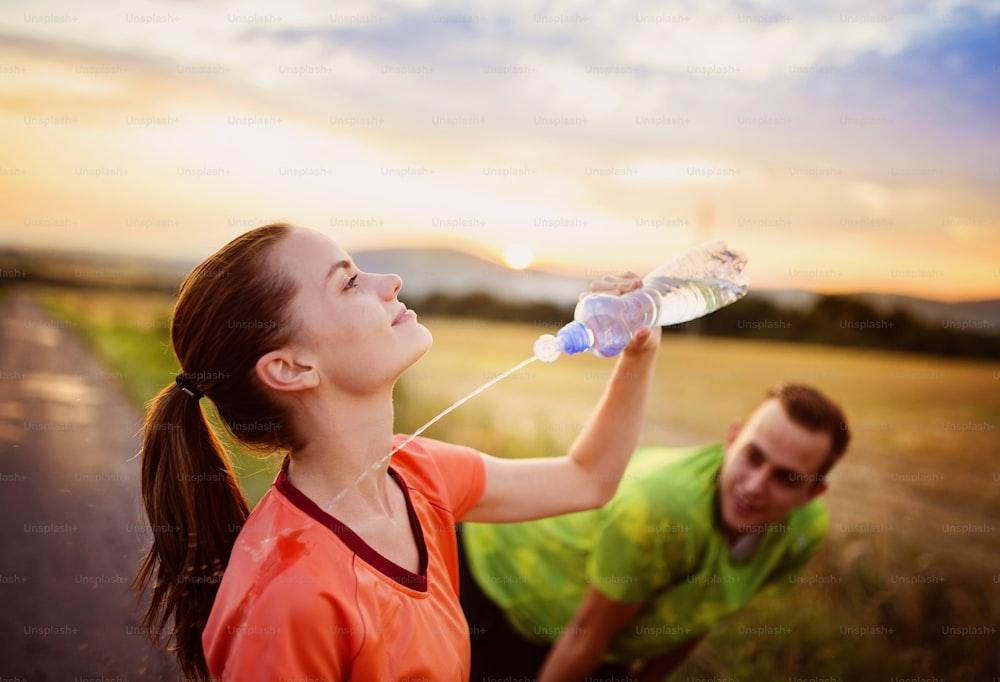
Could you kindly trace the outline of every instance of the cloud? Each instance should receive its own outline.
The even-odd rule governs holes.
[[[872,217],[881,217],[889,206],[889,194],[886,189],[876,183],[863,181],[852,181],[847,183],[845,190],[846,195],[849,200],[863,209],[865,214]]]
[[[93,7],[51,0],[0,10],[0,126],[16,165],[0,182],[5,197],[4,231],[58,224],[52,197],[71,207],[75,234],[44,233],[44,238],[86,246],[102,236],[116,245],[201,253],[237,231],[275,217],[333,229],[349,246],[378,241],[475,240],[489,247],[529,239],[541,259],[585,263],[599,256],[642,270],[634,258],[690,242],[711,229],[742,234],[760,264],[850,254],[850,243],[828,244],[834,234],[860,235],[905,257],[942,234],[985,243],[977,258],[995,253],[997,152],[983,140],[996,138],[998,2],[894,2],[833,10],[795,3],[674,3],[667,9],[627,2],[527,3],[342,2],[325,9],[296,2],[223,4],[109,1]],[[227,177],[192,176],[187,170],[228,169]],[[698,221],[699,207],[711,205],[715,219]]]

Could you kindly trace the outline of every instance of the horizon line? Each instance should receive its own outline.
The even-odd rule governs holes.
[[[197,257],[151,255],[134,251],[123,251],[88,249],[74,249],[49,246],[0,243],[0,253],[13,253],[40,259],[51,257],[80,261],[89,260],[111,262],[137,261],[147,264],[146,274],[155,276],[148,280],[150,284],[156,283],[157,263],[161,266],[159,273],[161,284],[163,276],[177,277],[178,284],[185,275],[178,273],[176,266],[183,265],[189,271],[202,260]],[[1000,291],[969,294],[962,298],[936,298],[920,293],[857,287],[754,286],[751,282],[751,293],[755,291],[777,293],[800,293],[818,296],[890,296],[916,299],[944,304],[958,304],[1000,302]],[[589,280],[593,277],[541,267],[512,268],[497,258],[489,257],[487,248],[462,248],[454,246],[435,245],[426,247],[402,246],[397,247],[377,246],[355,249],[352,253],[381,252],[406,252],[449,251],[489,263],[510,273],[536,273],[569,279]],[[5,274],[0,264],[0,283],[8,283],[17,278],[14,274]],[[86,279],[93,285],[111,285],[112,281],[102,281],[91,274]],[[142,279],[142,273],[131,272],[131,284],[135,284],[135,279]],[[30,275],[44,276],[44,273],[18,273],[22,276]],[[81,281],[80,286],[87,286],[87,281]],[[66,280],[65,284],[71,284],[71,280]]]

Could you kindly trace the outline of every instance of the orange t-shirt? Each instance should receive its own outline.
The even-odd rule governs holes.
[[[454,526],[479,500],[485,487],[484,465],[478,451],[420,437],[393,455],[389,472],[402,487],[424,570],[415,574],[386,559],[290,484],[282,471],[248,518],[235,544],[202,638],[207,664],[214,677],[229,680],[282,680],[291,681],[343,680],[386,682],[393,680],[467,680],[469,672],[469,631],[459,600],[457,548]]]

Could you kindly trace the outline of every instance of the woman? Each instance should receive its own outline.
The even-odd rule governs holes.
[[[402,284],[398,276],[361,273],[344,250],[319,232],[275,223],[239,236],[193,270],[181,286],[173,317],[172,342],[183,372],[151,402],[144,432],[141,490],[155,540],[137,578],[137,587],[154,586],[143,624],[158,633],[172,620],[171,642],[187,677],[238,679],[467,679],[470,636],[458,599],[458,572],[454,524],[458,521],[513,522],[597,507],[610,499],[636,442],[660,337],[643,329],[622,355],[596,410],[566,457],[508,460],[428,439],[393,439],[392,389],[397,378],[429,349],[432,336],[396,298]],[[274,484],[251,513],[233,471],[199,404],[203,395],[213,402],[230,433],[243,444],[265,452],[285,451],[285,462]],[[599,290],[624,291],[641,285],[637,276],[594,283]]]

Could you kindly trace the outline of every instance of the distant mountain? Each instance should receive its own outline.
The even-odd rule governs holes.
[[[884,314],[888,314],[895,310],[901,310],[911,315],[914,319],[932,327],[974,332],[986,335],[1000,335],[1000,299],[955,302],[951,303],[893,294],[860,293],[852,296]]]
[[[493,262],[460,251],[448,249],[379,249],[353,252],[352,256],[358,267],[366,271],[398,274],[403,281],[400,297],[418,299],[434,294],[458,295],[478,292],[485,293],[498,300],[513,302],[544,302],[560,304],[576,302],[580,292],[589,289],[589,280],[564,276],[536,269],[514,270]]]
[[[536,269],[513,270],[494,262],[454,249],[380,249],[356,251],[352,254],[359,267],[369,272],[393,272],[403,279],[402,300],[419,300],[435,294],[458,297],[464,294],[484,293],[497,300],[512,303],[544,303],[571,306],[589,286],[589,279],[561,275]],[[0,284],[20,281],[41,281],[74,285],[146,288],[174,291],[181,280],[194,266],[195,262],[53,251],[45,252],[0,248]],[[1000,336],[1000,299],[993,299],[950,303],[900,295],[863,292],[846,296],[871,307],[876,314],[889,316],[893,311],[902,311],[929,328],[971,332],[991,336]],[[747,298],[763,301],[778,308],[806,314],[823,295],[803,290],[768,290],[752,287]]]
[[[896,311],[907,313],[915,320],[931,328],[946,328],[954,330],[975,332],[986,335],[1000,335],[1000,299],[991,299],[955,302],[944,302],[902,295],[866,292],[843,295],[848,299],[857,301],[870,307],[878,314],[887,316]],[[817,293],[803,290],[769,290],[752,288],[748,296],[758,297],[778,307],[799,312],[807,312],[822,295]]]
[[[178,285],[186,274],[194,267],[195,263],[183,260],[141,256],[55,250],[32,250],[13,248],[0,248],[0,284],[15,284],[19,282],[30,282],[87,287],[123,288],[145,290],[176,291]]]
[[[517,271],[461,251],[446,249],[382,249],[355,252],[352,257],[361,269],[373,272],[393,272],[403,279],[401,298],[421,299],[433,294],[458,296],[464,293],[484,292],[496,299],[512,302],[543,302],[572,305],[589,286],[590,280],[531,269]],[[969,331],[987,335],[1000,335],[1000,299],[950,303],[900,295],[862,292],[846,296],[868,305],[880,314],[889,315],[895,310],[902,311],[929,327]],[[806,313],[823,295],[805,290],[776,290],[758,289],[751,286],[749,297],[768,302],[777,307]]]

